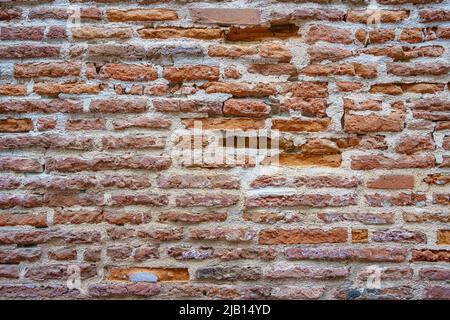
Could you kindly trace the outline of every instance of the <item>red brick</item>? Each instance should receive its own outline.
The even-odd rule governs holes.
[[[31,249],[23,248],[16,249],[4,249],[0,250],[0,264],[18,264],[22,262],[35,262],[41,259],[42,253],[42,249],[37,249],[29,248]]]
[[[330,43],[351,44],[353,41],[353,35],[351,30],[337,27],[333,27],[324,25],[312,25],[309,29],[306,36],[306,43],[311,44],[320,41],[328,42]]]
[[[26,86],[25,85],[17,84],[0,84],[0,96],[26,96],[28,91]]]
[[[52,45],[18,45],[8,46],[2,45],[4,46],[0,46],[0,59],[13,59],[36,58],[50,58],[52,57],[57,58],[60,54],[60,47]]]
[[[31,19],[40,19],[44,20],[45,19],[66,20],[77,13],[74,9],[59,8],[51,7],[41,7],[39,8],[35,8],[31,9],[28,17]],[[88,8],[82,7],[84,8],[79,8],[79,14],[81,19],[92,20],[100,20],[101,16],[101,11],[99,8],[91,7],[86,7]]]
[[[168,27],[161,27],[157,28],[145,28],[138,30],[139,36],[144,39],[169,39],[188,38],[206,40],[219,39],[223,38],[223,31],[218,28],[190,28]]]
[[[448,250],[443,250],[423,249],[413,249],[412,252],[411,261],[420,262],[420,261],[425,262],[450,262],[450,251]]]
[[[154,240],[163,241],[172,241],[179,240],[183,239],[184,235],[184,233],[183,228],[177,228],[173,227],[175,228],[158,228],[142,231],[138,231],[138,236],[142,238],[149,238]]]
[[[193,207],[197,206],[216,207],[216,206],[223,207],[230,206],[235,204],[239,201],[239,197],[235,195],[231,194],[222,193],[210,194],[204,194],[200,195],[188,193],[183,195],[177,196],[175,200],[177,207]]]
[[[273,85],[264,83],[233,83],[213,82],[203,84],[202,88],[206,90],[204,91],[209,94],[214,93],[225,93],[230,94],[236,97],[250,97],[248,96],[257,97],[264,97],[272,95],[276,93],[276,91]]]
[[[225,36],[225,40],[230,41],[256,41],[278,39],[287,39],[293,37],[297,37],[298,33],[299,27],[294,24],[282,24],[283,25],[259,26],[255,26],[243,28],[233,26],[226,32]]]
[[[0,278],[18,279],[19,277],[19,271],[20,271],[18,266],[8,265],[2,265],[4,266],[0,266]]]
[[[428,23],[429,22],[438,22],[449,21],[450,19],[450,10],[437,9],[435,10],[423,10],[419,11],[419,16],[422,22]]]
[[[37,227],[46,227],[48,226],[46,214],[40,214],[26,213],[20,214],[22,213],[0,213],[0,226],[20,226],[27,225]]]
[[[168,168],[171,164],[171,160],[166,157],[160,156],[124,156],[120,157],[100,157],[88,159],[73,157],[64,157],[48,159],[46,162],[46,170],[49,171],[71,172],[84,171],[96,171],[107,170],[130,169],[163,170]]]
[[[372,224],[376,225],[381,224],[390,224],[394,223],[394,215],[391,213],[366,213],[336,212],[325,212],[323,213],[319,213],[318,216],[320,219],[327,223],[331,223],[345,221],[354,221],[366,224]]]
[[[386,230],[379,230],[375,231],[372,235],[371,240],[375,242],[390,242],[411,243],[427,243],[427,238],[425,234],[421,232],[402,229],[388,229]]]
[[[434,167],[435,163],[435,159],[433,155],[423,155],[417,156],[413,155],[411,156],[389,157],[382,155],[370,155],[356,156],[352,157],[351,166],[352,170],[361,170],[384,169],[399,169],[422,168],[429,168]]]
[[[195,81],[199,80],[218,81],[220,73],[218,67],[204,66],[187,66],[183,67],[164,67],[163,77],[171,82]]]
[[[158,220],[162,222],[172,222],[193,223],[197,223],[213,221],[225,221],[228,214],[219,212],[215,213],[198,213],[176,212],[164,212],[159,215]]]
[[[30,119],[15,119],[9,118],[7,119],[0,119],[0,132],[27,132],[32,130],[33,128],[32,120]]]
[[[446,75],[450,70],[450,65],[442,63],[437,62],[432,64],[422,63],[406,64],[408,63],[391,63],[387,64],[387,72],[394,75],[401,76],[408,76],[431,75]]]
[[[450,287],[448,286],[432,286],[434,287],[429,287],[425,289],[423,297],[424,299],[439,300],[449,300],[450,298]]]
[[[75,260],[77,257],[77,252],[75,249],[67,248],[60,248],[56,249],[53,249],[48,251],[48,258],[52,260],[62,261],[71,260]]]
[[[339,207],[352,205],[356,204],[356,194],[347,194],[339,196],[335,196],[330,194],[293,194],[291,195],[276,195],[254,196],[248,197],[246,200],[246,206],[251,207],[285,207],[294,206],[313,207],[317,208],[324,207]]]
[[[38,41],[44,39],[44,31],[45,27],[34,26],[36,27],[0,27],[0,40],[23,40]]]
[[[403,193],[392,195],[386,195],[376,193],[378,194],[371,194],[365,196],[368,204],[373,207],[377,207],[400,206],[412,206],[418,204],[423,204],[426,200],[426,195],[419,193]]]
[[[32,172],[36,173],[44,171],[43,170],[42,166],[38,161],[34,159],[25,158],[21,157],[13,157],[5,156],[0,158],[0,171],[26,172]]]
[[[406,19],[409,17],[409,11],[399,10],[378,10],[377,13],[377,17],[381,23],[396,23]],[[374,19],[373,11],[367,10],[365,11],[348,11],[346,17],[346,21],[351,22],[358,23],[371,24],[378,23]]]
[[[225,101],[224,105],[223,110],[224,115],[238,116],[245,117],[256,117],[256,118],[268,116],[271,111],[271,107],[263,102],[263,101],[247,99],[230,99]]]
[[[0,20],[3,21],[8,21],[17,19],[21,17],[22,15],[22,9],[18,7],[8,7],[6,8],[1,8],[0,11]]]

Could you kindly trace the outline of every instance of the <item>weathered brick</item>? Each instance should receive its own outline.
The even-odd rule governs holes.
[[[18,279],[19,277],[19,271],[20,271],[18,266],[10,265],[3,265],[1,266],[0,267],[0,278]]]
[[[389,229],[385,230],[380,230],[373,232],[371,240],[377,242],[391,242],[412,243],[426,243],[427,239],[425,234],[421,232],[402,229]]]
[[[254,25],[259,24],[260,20],[260,11],[257,9],[242,8],[242,9],[214,8],[192,8],[188,10],[191,19],[194,23],[207,24],[232,25],[236,24],[239,25]]]
[[[357,288],[351,287],[347,285],[343,285],[342,288],[338,289],[335,293],[334,297],[337,299],[356,300],[366,300],[370,299],[387,300],[402,300],[409,299],[413,298],[414,294],[414,289],[410,286],[402,285],[404,286],[385,287],[377,289],[369,289],[366,287]]]
[[[426,262],[449,262],[450,260],[450,251],[448,250],[443,250],[423,249],[413,249],[412,252],[411,261],[415,261],[417,262],[421,261]]]
[[[106,12],[106,16],[109,21],[114,22],[120,22],[149,21],[158,21],[177,20],[178,16],[175,10],[167,9],[126,9],[128,10],[111,9]]]
[[[306,244],[329,243],[340,243],[347,242],[347,229],[343,228],[335,228],[330,230],[312,229],[265,229],[260,232],[258,240],[260,244]]]
[[[264,40],[283,39],[287,39],[293,37],[297,37],[298,33],[299,27],[294,24],[283,24],[281,25],[272,25],[268,27],[264,26],[255,26],[243,28],[236,27],[232,27],[226,32],[225,36],[225,40],[230,41],[257,41]]]
[[[33,148],[54,149],[81,150],[90,150],[93,146],[93,142],[91,138],[66,136],[51,134],[44,133],[44,134],[33,136],[23,135],[19,136],[7,137],[0,138],[0,150]]]
[[[23,119],[17,119],[9,118],[7,119],[1,119],[0,122],[0,132],[27,132],[32,130],[33,128],[32,120],[27,118]]]
[[[450,65],[445,64],[437,62],[432,64],[422,63],[406,64],[408,63],[391,63],[387,64],[387,72],[399,76],[408,76],[429,75],[434,75],[432,76],[441,75],[446,75],[450,70]]]
[[[323,119],[312,120],[290,119],[283,119],[272,119],[272,128],[282,131],[299,132],[303,131],[306,132],[313,132],[326,131],[330,124],[330,119],[327,118]]]
[[[17,84],[0,84],[0,96],[26,96],[28,91],[26,86],[25,85]]]
[[[166,99],[162,100],[153,100],[152,102],[154,107],[156,111],[163,112],[167,112],[171,113],[173,112],[196,113],[207,113],[213,115],[218,115],[222,114],[222,103],[218,101],[189,100],[175,99]]]
[[[306,36],[306,42],[310,44],[320,41],[332,43],[349,44],[353,43],[353,35],[351,30],[337,27],[333,27],[324,25],[312,25],[309,29]]]
[[[0,46],[0,59],[13,59],[36,58],[45,58],[58,57],[60,54],[60,47],[52,45],[16,45],[8,46],[2,45],[4,46]]]
[[[149,238],[154,240],[163,241],[173,241],[183,239],[184,235],[183,228],[157,228],[157,229],[142,231],[138,231],[138,236],[142,238]]]
[[[209,94],[214,93],[223,93],[230,94],[236,97],[246,97],[250,96],[255,97],[263,97],[272,95],[276,93],[276,90],[273,85],[264,83],[235,83],[213,82],[203,84],[201,88],[205,89],[205,92]]]
[[[419,276],[421,279],[430,280],[447,280],[450,276],[450,270],[446,268],[423,268],[419,270]]]
[[[406,19],[409,17],[409,11],[399,10],[378,10],[376,19],[383,23],[396,23]],[[372,24],[376,22],[372,11],[367,10],[365,11],[348,11],[346,17],[346,21],[351,22],[357,23]]]
[[[213,221],[225,221],[227,217],[227,214],[222,212],[212,213],[198,213],[176,212],[164,212],[159,215],[158,220],[161,222],[172,222],[193,223],[197,223]]]
[[[429,22],[438,22],[449,21],[450,19],[450,11],[448,10],[441,9],[441,10],[437,9],[435,10],[425,10],[419,11],[419,16],[422,22],[428,23]]]
[[[235,130],[239,129],[244,130],[249,130],[262,129],[264,126],[264,120],[260,119],[248,118],[197,118],[195,119],[186,119],[182,120],[183,125],[188,128],[193,128],[195,124],[201,125],[203,129],[208,130],[222,130],[226,129]]]
[[[16,249],[4,249],[0,250],[0,264],[18,264],[22,262],[35,262],[41,259],[42,253],[42,249],[35,249],[20,248]]]
[[[172,82],[195,81],[200,80],[217,81],[219,78],[219,71],[218,67],[202,66],[188,66],[184,67],[164,67],[163,77],[168,80]]]
[[[377,178],[367,182],[367,187],[375,189],[414,189],[414,176],[410,175],[382,175]]]
[[[35,26],[31,27],[0,27],[0,40],[23,40],[38,41],[44,39],[44,27]]]
[[[150,297],[159,294],[160,290],[159,285],[150,283],[119,284],[103,284],[90,284],[88,288],[88,292],[91,297],[98,297],[103,298],[108,297],[112,298],[125,297]]]
[[[209,194],[198,195],[189,193],[182,195],[178,196],[175,200],[178,207],[192,207],[199,206],[214,207],[219,206],[224,207],[233,205],[237,203],[239,199],[237,195],[223,193]]]
[[[77,252],[75,249],[71,248],[59,248],[57,249],[53,249],[49,251],[48,252],[48,258],[52,260],[62,261],[71,260],[75,260],[77,257]]]
[[[90,112],[113,113],[139,113],[143,112],[147,110],[147,101],[143,99],[135,100],[130,100],[108,99],[103,100],[92,100],[90,104]]]
[[[45,166],[47,171],[74,172],[87,170],[88,171],[115,170],[122,169],[135,169],[158,170],[163,170],[168,168],[172,164],[169,158],[162,156],[123,156],[121,157],[100,157],[88,159],[73,157],[63,157],[48,159]]]
[[[170,127],[171,123],[169,119],[163,117],[155,116],[140,116],[138,117],[131,117],[133,118],[127,117],[128,118],[114,120],[112,123],[114,130],[124,130],[137,128],[148,129],[165,129]]]
[[[239,242],[243,242],[252,240],[256,236],[256,232],[253,230],[245,228],[222,228],[218,228],[210,229],[192,229],[189,234],[189,238],[197,240],[219,241]]]
[[[288,260],[319,260],[342,261],[382,262],[400,262],[405,261],[407,250],[404,248],[384,248],[380,247],[374,248],[375,247],[360,248],[340,247],[338,248],[289,248],[285,250],[285,255]]]
[[[435,163],[435,159],[433,155],[422,155],[418,156],[414,155],[411,156],[389,157],[382,155],[365,155],[361,156],[356,156],[352,157],[351,165],[352,169],[357,170],[387,169],[398,169],[421,168],[429,168],[434,167]]]
[[[43,171],[42,165],[37,160],[28,158],[18,157],[13,157],[5,156],[0,158],[0,171],[26,172],[33,172],[35,173]]]
[[[355,213],[328,212],[324,213],[319,213],[318,217],[325,222],[330,223],[338,222],[343,221],[355,221],[360,222],[366,224],[376,224],[374,225],[383,224],[392,224],[394,221],[394,215],[391,213]]]
[[[71,8],[65,9],[67,8],[47,7],[40,7],[38,8],[32,8],[29,13],[28,17],[31,19],[39,19],[43,20],[45,19],[66,20],[72,17],[76,17],[78,13],[75,9]],[[100,20],[101,16],[101,9],[94,7],[83,7],[79,9],[79,17],[84,20]]]
[[[147,81],[156,80],[158,76],[156,70],[153,66],[149,65],[128,64],[114,63],[109,63],[101,66],[98,77],[101,79],[111,79],[127,81]]]
[[[56,97],[62,94],[96,94],[100,92],[104,89],[104,84],[89,84],[82,82],[68,82],[64,83],[48,82],[40,82],[33,85],[33,90],[35,93],[43,96]]]
[[[224,115],[238,116],[245,117],[264,117],[269,115],[271,111],[271,107],[263,102],[258,100],[242,99],[228,99],[224,104],[223,111]]]
[[[330,206],[333,207],[339,207],[352,205],[356,204],[356,194],[348,194],[337,196],[329,194],[310,194],[304,193],[306,194],[278,195],[251,196],[246,199],[246,206],[251,207],[265,207],[278,206],[285,207],[294,206],[315,207],[317,208]]]
[[[242,299],[246,300],[265,299],[449,299],[448,281],[450,181],[450,108],[447,53],[450,31],[446,0],[375,0],[376,10],[369,0],[312,0],[312,6],[304,0],[250,1],[237,1],[105,0],[0,0],[0,62],[0,283],[0,299]],[[82,281],[80,290],[61,285],[76,278],[79,269]],[[381,288],[367,288],[380,277]]]
[[[333,62],[347,58],[353,55],[352,51],[348,49],[343,48],[336,46],[313,45],[308,48],[308,52],[311,62],[317,62],[324,61],[328,60]]]
[[[168,27],[161,27],[157,28],[144,28],[137,31],[140,37],[144,39],[156,39],[189,38],[206,40],[219,39],[223,38],[223,31],[218,28],[190,28]]]
[[[22,9],[18,7],[8,7],[0,9],[0,20],[3,21],[8,21],[20,18],[22,15]]]
[[[24,214],[18,213],[0,213],[0,226],[16,226],[27,225],[37,227],[46,227],[48,226],[46,214],[42,214],[22,213]]]

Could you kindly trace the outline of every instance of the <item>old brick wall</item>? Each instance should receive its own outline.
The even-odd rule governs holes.
[[[449,74],[450,0],[311,0],[155,1],[151,0],[0,0],[0,298],[230,298],[313,299],[394,298],[405,299],[450,298],[450,213],[450,121]]]

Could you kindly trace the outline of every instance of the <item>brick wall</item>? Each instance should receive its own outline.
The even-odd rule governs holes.
[[[449,74],[450,2],[446,0],[338,0],[257,0],[203,1],[103,0],[1,0],[0,9],[0,298],[9,298],[265,298],[275,299],[434,298],[450,299],[450,212],[450,123]]]

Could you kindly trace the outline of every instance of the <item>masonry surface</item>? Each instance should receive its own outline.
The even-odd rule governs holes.
[[[450,299],[450,113],[449,78],[450,0],[329,0],[133,1],[109,0],[1,0],[0,9],[0,298],[63,299],[127,298],[154,299]]]

